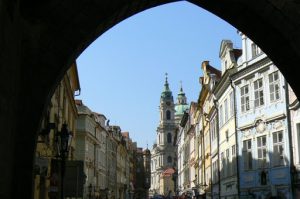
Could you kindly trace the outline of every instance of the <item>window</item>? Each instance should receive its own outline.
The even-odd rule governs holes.
[[[170,143],[172,142],[172,137],[171,133],[168,133],[167,136],[167,142]]]
[[[170,120],[171,118],[171,113],[168,109],[166,112],[166,116],[167,120]]]
[[[249,85],[247,85],[241,88],[241,110],[242,112],[246,112],[246,111],[250,110],[250,104],[249,89]]]
[[[231,166],[232,170],[232,174],[236,174],[236,169],[237,171],[236,166],[236,146],[234,145],[230,148],[232,148],[232,168]]]
[[[220,127],[221,126],[223,125],[223,105],[221,105],[219,111]]]
[[[211,128],[210,129],[211,133],[211,137],[212,141],[216,140],[217,136],[217,130],[216,117],[214,117],[211,122]]]
[[[218,160],[214,161],[212,166],[213,168],[213,174],[212,179],[213,183],[217,182],[218,180]]]
[[[234,96],[232,91],[230,94],[230,116],[233,116],[234,114]]]
[[[227,143],[229,140],[229,136],[228,129],[225,133]]]
[[[226,176],[230,176],[231,175],[230,170],[231,170],[230,167],[230,156],[229,149],[226,149]]]
[[[262,79],[259,79],[254,82],[254,103],[255,107],[258,107],[264,105],[263,89],[263,83]]]
[[[251,170],[252,168],[252,146],[251,139],[243,141],[243,154],[244,166],[244,170]]]
[[[275,72],[270,74],[269,77],[269,81],[270,97],[270,101],[272,102],[280,99],[280,85],[278,71]]]
[[[267,163],[267,149],[266,136],[262,136],[257,138],[257,147],[258,157],[257,155],[258,161],[258,167],[261,168],[265,168]]]
[[[252,43],[251,47],[252,51],[252,58],[253,58],[260,54],[260,50],[258,46],[256,44]]]
[[[167,159],[168,163],[172,163],[172,157],[170,156],[169,155]]]
[[[158,143],[161,144],[161,137],[159,133]]]
[[[225,163],[224,152],[222,152],[221,155],[221,178],[225,177]]]
[[[228,120],[228,102],[227,98],[224,102],[224,107],[225,111],[224,109],[225,118],[224,122],[227,122]]]
[[[284,165],[284,150],[283,131],[273,132],[273,165],[276,166]]]

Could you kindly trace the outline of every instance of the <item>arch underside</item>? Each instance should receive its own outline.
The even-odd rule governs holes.
[[[0,147],[1,160],[0,167],[4,172],[0,180],[0,198],[32,198],[32,188],[34,152],[36,144],[37,130],[39,126],[41,117],[57,84],[62,78],[64,73],[75,59],[98,37],[110,28],[127,18],[146,9],[177,1],[163,0],[88,0],[77,1],[71,0],[36,1],[32,0],[26,1],[8,1],[3,0],[0,4],[0,44],[1,88],[0,107],[1,113],[0,118],[2,137]],[[201,1],[191,0],[190,2],[207,10],[225,20],[247,35],[260,46],[263,51],[272,59],[284,75],[297,95],[300,96],[300,88],[297,84],[297,66],[300,59],[300,11],[300,4],[295,1],[237,0],[220,1],[216,0]]]

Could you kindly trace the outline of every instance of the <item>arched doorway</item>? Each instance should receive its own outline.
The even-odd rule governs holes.
[[[55,87],[67,69],[80,53],[99,36],[104,32],[121,21],[137,13],[149,8],[167,3],[174,2],[170,0],[158,0],[150,1],[132,0],[96,1],[98,0],[80,1],[66,0],[62,2],[57,0],[49,2],[23,1],[0,1],[0,75],[1,79],[0,116],[1,132],[0,147],[0,155],[1,161],[0,166],[2,173],[0,180],[0,198],[30,198],[32,194],[33,156],[36,142],[36,134],[40,121],[41,116],[49,99],[53,92]],[[263,49],[280,69],[287,79],[298,96],[300,96],[300,87],[297,87],[297,73],[295,73],[300,55],[300,19],[300,4],[295,1],[273,1],[263,0],[257,1],[249,0],[241,1],[237,0],[225,1],[212,0],[208,1],[192,1],[191,2],[213,13],[227,21],[240,30],[245,33]]]

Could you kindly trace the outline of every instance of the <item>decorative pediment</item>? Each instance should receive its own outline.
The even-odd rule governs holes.
[[[222,40],[220,47],[219,53],[219,57],[222,59],[222,57],[225,57],[226,53],[227,51],[228,53],[228,51],[233,49],[233,44],[231,40]]]

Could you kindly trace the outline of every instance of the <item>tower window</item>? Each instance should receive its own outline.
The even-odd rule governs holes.
[[[172,137],[171,133],[168,133],[167,136],[167,142],[170,143],[172,142]]]
[[[166,116],[167,120],[170,120],[171,118],[171,113],[168,109],[166,112]]]
[[[169,155],[167,159],[168,163],[172,163],[172,157],[170,156]]]

